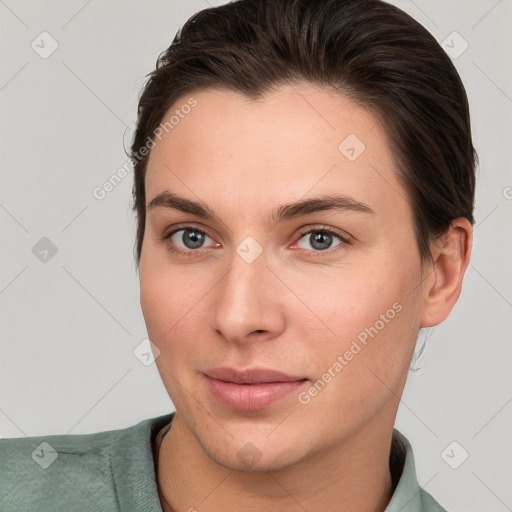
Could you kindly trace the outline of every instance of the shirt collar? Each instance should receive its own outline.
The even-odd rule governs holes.
[[[125,429],[121,435],[115,438],[111,446],[110,458],[112,475],[120,510],[143,510],[147,512],[162,512],[156,481],[156,471],[153,454],[154,441],[159,430],[172,420],[174,413],[147,419],[130,428]]]
[[[390,457],[390,466],[394,482],[398,481],[391,499],[384,512],[395,512],[414,511],[421,512],[424,510],[422,502],[422,489],[418,484],[412,447],[406,437],[394,427],[393,431],[392,442]]]

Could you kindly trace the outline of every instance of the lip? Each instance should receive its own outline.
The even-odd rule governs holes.
[[[214,398],[223,406],[237,410],[254,411],[264,409],[298,389],[308,380],[304,377],[289,375],[278,371],[262,368],[256,368],[244,370],[223,367],[210,369],[204,372],[209,389]]]
[[[257,384],[264,383],[287,382],[291,382],[305,379],[305,377],[289,375],[275,370],[263,368],[255,368],[243,370],[238,370],[234,368],[224,367],[219,367],[207,370],[203,373],[209,377],[214,379],[237,384]]]

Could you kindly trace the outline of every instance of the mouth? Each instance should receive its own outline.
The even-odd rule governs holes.
[[[270,369],[258,368],[243,370],[222,367],[206,370],[204,374],[210,393],[219,404],[225,407],[238,410],[253,411],[264,409],[269,407],[276,402],[283,399],[304,385],[308,378],[290,375]]]

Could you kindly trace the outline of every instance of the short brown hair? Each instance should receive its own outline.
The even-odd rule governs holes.
[[[422,261],[431,258],[430,241],[446,232],[455,218],[464,217],[474,224],[473,215],[477,156],[472,143],[469,110],[466,92],[453,63],[434,38],[422,25],[400,9],[381,0],[239,0],[228,4],[203,10],[192,16],[178,32],[169,48],[162,52],[140,95],[137,124],[130,155],[134,164],[133,207],[137,216],[136,260],[139,265],[144,234],[146,210],[145,177],[149,155],[147,149],[141,153],[169,109],[181,95],[212,88],[224,88],[242,93],[254,100],[283,84],[301,81],[336,89],[350,99],[375,112],[386,129],[399,176],[407,192],[412,209],[415,234]]]

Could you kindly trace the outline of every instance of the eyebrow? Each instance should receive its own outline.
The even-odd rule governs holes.
[[[281,205],[272,210],[269,218],[276,223],[297,218],[319,212],[332,211],[350,211],[374,214],[375,213],[367,204],[357,201],[349,196],[328,194]],[[160,207],[173,209],[219,223],[224,223],[219,215],[206,204],[202,202],[197,202],[170,192],[164,191],[153,198],[147,205],[148,209],[152,209]]]

